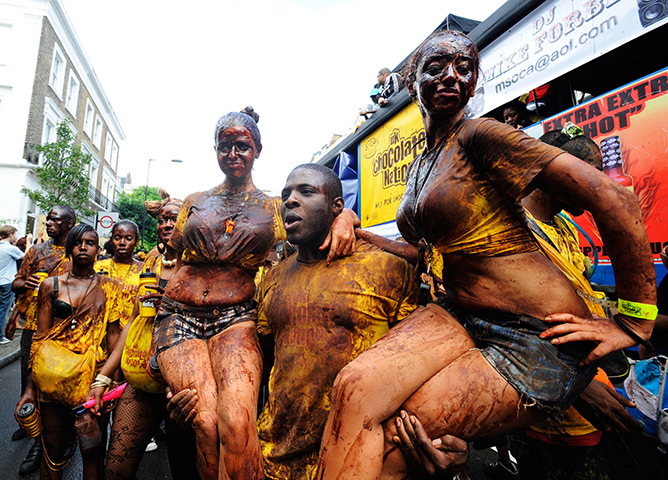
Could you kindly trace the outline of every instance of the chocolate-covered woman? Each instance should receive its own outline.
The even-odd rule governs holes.
[[[520,131],[490,119],[465,120],[463,110],[475,91],[479,65],[478,48],[461,32],[439,31],[431,35],[416,51],[407,66],[407,89],[418,104],[423,118],[427,142],[425,152],[411,166],[404,195],[397,216],[397,224],[406,241],[421,247],[426,264],[443,265],[442,271],[428,270],[444,287],[448,299],[417,310],[340,373],[333,393],[333,404],[322,444],[319,479],[399,478],[405,472],[402,459],[395,448],[393,426],[417,417],[432,438],[447,434],[468,439],[504,433],[530,424],[539,418],[562,413],[590,382],[596,372],[595,361],[613,350],[629,347],[650,337],[656,315],[655,279],[651,253],[635,196],[606,175],[569,154],[530,137]],[[619,298],[625,301],[615,319],[592,318],[583,300],[563,274],[538,249],[517,202],[536,187],[559,200],[592,213],[613,262]],[[409,415],[394,416],[402,407]]]
[[[267,196],[253,184],[252,169],[262,149],[256,113],[248,107],[243,113],[228,113],[218,121],[215,131],[215,150],[219,166],[225,177],[221,184],[209,190],[187,196],[180,213],[169,244],[179,253],[177,269],[167,286],[160,310],[156,319],[155,338],[158,365],[173,392],[195,389],[199,398],[193,423],[197,439],[199,471],[204,478],[264,478],[262,457],[256,428],[256,407],[262,367],[262,357],[256,333],[255,274],[274,244],[285,237],[278,206],[279,199]],[[334,255],[349,252],[354,244],[353,224],[357,221],[356,215],[348,210],[332,228],[330,253]]]
[[[87,411],[75,416],[70,409],[84,402],[90,384],[102,383],[110,387],[112,378],[96,375],[106,358],[109,348],[113,348],[120,334],[118,301],[121,290],[115,281],[96,274],[93,267],[98,250],[98,235],[92,227],[82,224],[74,227],[68,235],[65,249],[72,262],[71,271],[63,275],[47,278],[40,286],[38,298],[38,325],[31,352],[32,374],[25,392],[18,405],[39,402],[44,453],[40,478],[57,479],[73,455],[77,436],[83,460],[83,479],[95,479],[100,477],[104,461],[106,429],[105,417],[94,417]]]

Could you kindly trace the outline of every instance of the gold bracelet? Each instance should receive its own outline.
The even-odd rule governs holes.
[[[111,378],[101,374],[98,374],[95,378],[95,382],[99,382],[103,383],[106,387],[108,387],[112,385],[112,380]]]
[[[97,380],[90,384],[90,389],[98,388],[99,387],[104,387],[106,390],[109,386],[104,382],[98,381]]]
[[[619,313],[632,317],[653,321],[656,320],[658,313],[658,309],[656,305],[642,303],[619,299],[617,308]]]

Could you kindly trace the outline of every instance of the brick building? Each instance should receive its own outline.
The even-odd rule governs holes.
[[[93,159],[89,168],[91,209],[95,211],[115,211],[114,201],[120,188],[117,175],[120,144],[125,138],[122,128],[79,41],[60,0],[0,0],[0,195],[0,222],[17,224],[20,232],[36,232],[39,215],[44,213],[20,192],[23,185],[33,190],[39,186],[33,169],[41,160],[35,145],[55,141],[57,124],[65,117],[69,118],[74,128],[76,140]],[[95,217],[83,221],[91,223]]]

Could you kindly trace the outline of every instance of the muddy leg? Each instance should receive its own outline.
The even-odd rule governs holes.
[[[441,307],[431,304],[416,311],[340,372],[335,382],[332,394],[332,407],[324,433],[318,475],[323,479],[378,478],[381,472],[383,460],[383,431],[381,423],[394,414],[413,392],[425,382],[455,359],[474,347],[474,343],[464,328]]]
[[[448,434],[468,440],[475,438],[495,436],[533,423],[543,417],[535,407],[527,408],[519,394],[487,361],[477,349],[466,353],[446,367],[430,379],[406,401],[402,408],[420,420],[430,438],[436,438]],[[383,467],[382,480],[407,478],[408,473],[401,453],[391,440],[396,433],[393,416],[385,422],[385,450],[386,458]]]
[[[207,344],[204,340],[192,339],[159,353],[158,360],[161,372],[172,390],[176,392],[186,388],[197,390],[199,401],[196,407],[197,413],[192,424],[197,440],[198,461],[203,479],[214,479],[218,478],[219,453],[218,449],[217,406],[218,398],[216,382],[211,366]]]
[[[53,463],[57,465],[66,463],[66,459],[69,453],[68,448],[72,448],[74,444],[75,435],[73,430],[74,418],[67,408],[58,404],[47,402],[40,402],[40,413],[42,429],[42,440],[45,451],[42,457],[42,461],[40,473],[40,479],[55,480],[62,478],[62,469],[55,471],[50,468],[47,460],[47,456]]]
[[[79,441],[79,448],[81,453],[83,466],[83,478],[87,480],[94,480],[102,476],[102,463],[104,446],[102,442],[103,438],[102,431],[100,427],[99,418],[87,412],[76,416],[74,425]]]
[[[218,428],[220,439],[221,466],[219,478],[224,478],[225,474],[234,479],[264,479],[263,464],[256,424],[257,403],[262,369],[262,357],[256,332],[255,322],[244,322],[232,326],[209,340],[213,371],[218,384]]]
[[[147,393],[130,385],[128,385],[123,393],[115,410],[115,415],[105,470],[105,480],[134,478],[136,474],[147,444],[157,429],[164,415],[166,399],[164,395]]]

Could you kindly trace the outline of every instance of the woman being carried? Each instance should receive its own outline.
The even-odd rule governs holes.
[[[253,297],[255,292],[254,277],[274,244],[285,236],[278,206],[279,199],[267,196],[254,185],[251,172],[262,146],[255,112],[249,107],[242,113],[229,113],[218,120],[214,138],[219,167],[225,175],[223,183],[207,191],[188,195],[180,212],[170,243],[180,255],[177,270],[168,285],[156,320],[155,337],[158,365],[173,392],[195,389],[199,398],[193,423],[196,434],[200,472],[204,478],[264,478],[263,466],[256,426],[257,399],[262,368],[262,357],[255,329],[257,311]],[[330,256],[350,252],[354,249],[353,223],[359,220],[348,210],[333,227],[340,234],[328,237],[323,248],[331,241]]]
[[[32,376],[18,406],[39,400],[44,452],[40,479],[58,479],[71,457],[78,437],[83,461],[83,478],[94,479],[100,477],[104,460],[106,429],[106,416],[99,418],[92,416],[88,411],[75,417],[71,409],[83,402],[91,382],[111,384],[111,379],[94,375],[105,361],[107,352],[103,348],[105,338],[109,349],[114,347],[120,334],[118,321],[120,314],[116,307],[120,293],[117,283],[111,279],[97,275],[93,267],[98,250],[98,234],[89,225],[76,225],[67,236],[66,253],[73,261],[70,273],[44,280],[40,286],[38,298],[38,325],[31,352]]]
[[[420,419],[432,438],[446,433],[468,439],[495,435],[528,425],[543,417],[562,413],[590,382],[596,372],[595,361],[608,353],[649,338],[656,313],[655,280],[650,250],[635,196],[602,173],[569,154],[534,139],[513,128],[490,119],[464,120],[464,108],[474,93],[480,61],[476,46],[461,32],[441,31],[433,33],[416,51],[408,63],[407,88],[418,101],[426,131],[427,150],[411,166],[406,189],[396,220],[405,240],[421,246],[427,262],[433,266],[443,262],[443,272],[429,271],[444,285],[448,300],[419,309],[343,370],[336,381],[332,407],[322,445],[319,475],[327,479],[402,477],[403,459],[393,447],[392,424]],[[619,297],[633,303],[614,319],[592,318],[585,304],[565,276],[538,250],[517,202],[536,187],[559,199],[593,213],[615,269]],[[392,418],[402,406],[410,413]]]

